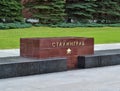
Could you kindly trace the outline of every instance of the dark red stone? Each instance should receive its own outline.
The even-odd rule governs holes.
[[[68,59],[67,62],[68,69],[72,69],[77,68],[77,57],[81,55],[86,55],[95,53],[94,52],[94,39],[92,38],[75,37],[74,37],[63,37],[59,38],[21,38],[20,41],[20,54],[22,57],[37,58],[43,59],[46,58],[51,58],[62,57],[66,57]],[[67,54],[67,50],[71,50],[71,52],[68,52]]]

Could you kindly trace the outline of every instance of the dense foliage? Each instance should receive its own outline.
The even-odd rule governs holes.
[[[19,0],[0,0],[0,22],[11,22],[18,21],[22,21],[22,15],[21,10],[22,12],[22,6]]]
[[[26,4],[27,8],[29,7],[31,12],[33,13],[33,17],[31,18],[35,18],[39,19],[40,23],[43,24],[56,24],[64,20],[65,21],[70,23],[71,22],[91,23],[102,23],[106,24],[113,23],[120,23],[120,0],[65,0],[67,1],[63,0],[34,0],[34,1],[27,3]]]
[[[66,7],[66,11],[68,15],[68,18],[70,18],[74,20],[74,21],[78,21],[80,22],[84,21],[89,22],[106,23],[116,23],[120,22],[120,0],[67,0]]]
[[[116,23],[120,22],[120,0],[98,0],[94,3],[98,6],[94,9],[97,9],[95,10],[96,12],[94,14],[94,19],[95,19],[100,23]]]
[[[16,22],[12,23],[0,23],[0,29],[10,29],[23,28],[27,28],[32,27],[32,25],[27,23],[21,22]]]
[[[96,1],[94,0],[67,0],[66,5],[66,12],[68,16],[68,23],[69,22],[71,22],[69,19],[71,19],[76,22],[77,21],[86,23],[87,22],[89,21],[87,20],[92,20],[93,18],[93,14],[96,12],[95,9],[97,6],[94,2]]]
[[[30,1],[23,5],[27,8],[29,8],[30,12],[32,12],[33,15],[32,18],[37,19],[39,19],[39,23],[44,24],[51,24],[49,23],[55,24],[64,20],[65,13],[63,12],[65,11],[64,7],[65,1],[63,0],[37,0],[33,1],[32,2]]]
[[[25,9],[27,8],[32,14],[31,19],[39,21],[35,24],[33,25],[38,26],[48,25],[54,27],[70,27],[68,26],[75,27],[91,27],[110,26],[120,26],[120,0],[29,0],[26,2],[22,4],[21,5],[21,0],[1,0],[0,3],[0,28],[19,28],[18,26],[22,24],[25,24],[23,25],[28,26],[24,23],[20,23],[23,22],[22,9],[25,8]],[[16,22],[20,22],[16,24],[15,24]],[[21,26],[23,27],[25,26]]]

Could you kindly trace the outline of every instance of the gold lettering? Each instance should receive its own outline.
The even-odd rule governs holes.
[[[59,42],[59,46],[57,47],[62,47],[62,42]]]
[[[82,45],[83,47],[85,44],[83,40]]]
[[[65,46],[66,42],[63,42],[63,48]]]
[[[56,47],[56,43],[54,42],[52,42],[52,47]]]
[[[70,44],[69,42],[70,46],[74,46],[74,43],[73,45],[74,42],[70,42]]]
[[[66,42],[66,46],[69,46],[70,45],[69,42]]]
[[[77,41],[76,40],[75,45],[78,46],[79,42]]]
[[[52,47],[58,47],[71,46],[84,46],[85,44],[85,42],[83,41],[73,41],[71,42],[52,42]]]
[[[59,47],[59,42],[56,42],[56,47]]]
[[[77,45],[81,46],[82,44],[82,42],[78,42],[80,43]]]
[[[75,40],[73,43],[73,46],[77,46],[75,44]]]

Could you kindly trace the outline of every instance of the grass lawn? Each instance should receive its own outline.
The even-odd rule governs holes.
[[[94,37],[95,39],[95,44],[112,43],[120,43],[120,27],[108,27],[92,28],[57,28],[41,27],[31,27],[33,28],[18,29],[2,30],[0,30],[0,49],[6,49],[19,48],[19,42],[20,38],[33,37],[58,37],[69,36],[86,37]]]

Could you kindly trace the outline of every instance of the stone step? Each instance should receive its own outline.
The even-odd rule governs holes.
[[[120,50],[119,49],[117,50],[108,50],[100,51],[96,51],[94,55],[79,56],[78,59],[78,68],[87,68],[100,67],[104,66],[119,65],[120,63]]]
[[[67,63],[66,58],[60,58],[44,59],[34,59],[19,57],[7,57],[3,58],[0,58],[0,79],[3,78],[16,77],[20,76],[24,76],[38,74],[47,73],[54,72],[58,72],[67,70]]]

